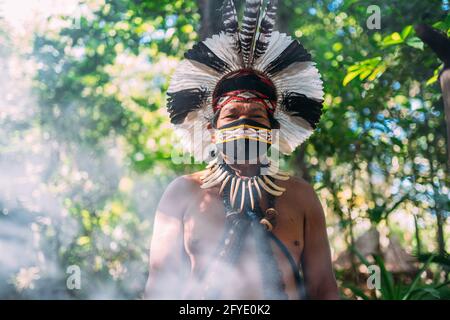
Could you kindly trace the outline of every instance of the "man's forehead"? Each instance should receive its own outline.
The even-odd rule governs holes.
[[[266,113],[266,109],[264,105],[262,103],[256,102],[243,102],[235,101],[229,103],[222,107],[223,112],[224,111],[233,112],[257,112]]]

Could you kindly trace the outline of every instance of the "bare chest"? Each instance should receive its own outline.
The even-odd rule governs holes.
[[[202,191],[185,213],[184,222],[184,246],[191,263],[192,274],[201,274],[213,260],[223,236],[225,227],[225,216],[224,207],[221,199],[214,190]],[[302,209],[282,198],[276,200],[275,208],[279,213],[276,220],[276,225],[272,232],[285,245],[298,268],[304,244],[304,222]],[[230,274],[227,280],[236,279],[236,285],[243,285],[247,288],[256,288],[251,292],[255,295],[244,295],[243,298],[259,298],[257,289],[261,285],[260,280],[256,274],[258,260],[255,246],[259,245],[251,240],[251,236],[246,236],[243,240],[240,257],[234,269],[234,274]],[[284,279],[288,294],[295,298],[295,286],[292,268],[286,256],[278,246],[274,243],[273,251]],[[267,204],[262,201],[260,206],[267,209]]]

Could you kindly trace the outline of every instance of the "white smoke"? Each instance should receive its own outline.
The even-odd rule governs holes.
[[[128,221],[120,221],[108,237],[100,233],[93,233],[92,238],[100,251],[94,262],[108,271],[106,275],[93,273],[89,256],[83,262],[89,269],[81,267],[82,287],[80,291],[71,291],[66,287],[67,271],[72,255],[81,255],[70,248],[80,235],[80,222],[68,212],[67,202],[100,204],[116,193],[123,180],[131,179],[124,160],[124,152],[112,137],[101,146],[107,153],[99,153],[86,147],[63,144],[55,139],[41,127],[38,120],[39,110],[32,88],[36,65],[30,55],[32,26],[26,27],[27,33],[10,23],[18,12],[8,9],[11,16],[5,20],[0,19],[0,298],[64,299],[73,298],[138,298],[144,290],[147,268],[147,256],[152,216],[158,199],[162,191],[161,184],[165,180],[147,175],[133,177],[127,200],[134,209],[127,219],[135,219],[141,233],[132,238],[123,230]],[[109,254],[125,252],[131,243],[130,252],[143,252],[137,256],[131,256],[122,263],[115,261],[113,256],[102,257],[101,253]],[[0,12],[6,14],[5,8],[12,8],[13,2],[9,2]],[[37,25],[43,21],[33,18]],[[45,19],[49,12],[40,17]],[[30,11],[25,15],[30,18]]]

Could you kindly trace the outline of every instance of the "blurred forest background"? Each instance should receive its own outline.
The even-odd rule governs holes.
[[[170,76],[186,49],[218,29],[221,0],[66,0],[62,1],[0,0],[0,298],[30,298],[83,299],[88,298],[141,299],[145,283],[153,214],[164,188],[175,176],[200,169],[202,165],[174,165],[170,159],[175,144],[165,108],[165,94]],[[442,62],[416,35],[413,26],[423,22],[446,33],[450,31],[449,5],[447,0],[398,0],[394,1],[364,0],[280,0],[278,29],[295,35],[311,52],[322,73],[325,86],[325,112],[317,132],[294,155],[283,162],[287,170],[308,180],[315,188],[325,209],[335,270],[342,297],[346,299],[450,299],[450,260],[447,252],[450,244],[450,223],[449,170],[445,115],[438,78]],[[78,265],[81,270],[82,289],[70,291],[66,285],[69,265]],[[370,264],[379,265],[381,273],[381,290],[370,290],[366,283]],[[372,31],[366,25],[369,5],[379,5],[381,17],[381,29]],[[243,1],[236,0],[241,10]]]

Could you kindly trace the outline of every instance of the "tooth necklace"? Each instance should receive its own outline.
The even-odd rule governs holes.
[[[201,177],[202,183],[201,188],[206,189],[215,187],[220,185],[219,194],[222,194],[224,189],[229,185],[230,186],[229,201],[232,208],[241,212],[247,207],[255,208],[255,202],[262,198],[262,192],[266,192],[274,196],[280,196],[287,190],[277,185],[274,180],[288,180],[290,177],[288,173],[280,171],[270,163],[266,169],[268,174],[262,174],[251,177],[238,176],[230,166],[223,161],[219,162],[219,157],[217,157],[209,163],[207,167],[207,173]]]

